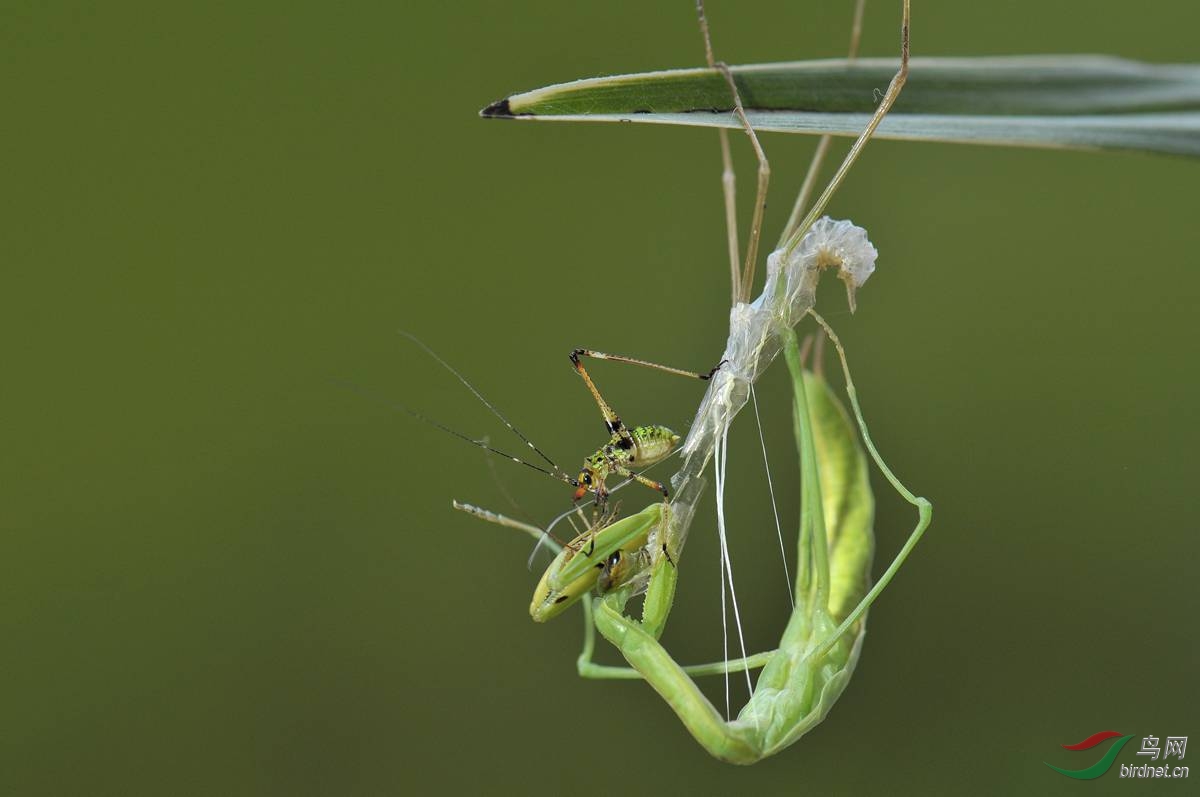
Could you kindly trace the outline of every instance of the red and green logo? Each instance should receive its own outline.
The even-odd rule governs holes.
[[[1106,773],[1123,747],[1134,736],[1124,735],[1112,730],[1095,733],[1077,744],[1065,744],[1061,746],[1067,750],[1078,751],[1088,750],[1097,746],[1110,739],[1116,738],[1119,740],[1112,744],[1102,758],[1094,764],[1086,768],[1075,770],[1064,769],[1045,762],[1048,767],[1066,776],[1080,780],[1096,778]]]

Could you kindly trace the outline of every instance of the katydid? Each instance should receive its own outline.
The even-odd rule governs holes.
[[[611,439],[594,453],[586,457],[578,477],[572,478],[514,425],[457,370],[422,341],[410,333],[401,331],[402,335],[421,348],[462,383],[493,414],[548,465],[549,469],[529,462],[471,437],[404,405],[394,402],[389,403],[419,420],[475,446],[575,487],[573,498],[576,503],[589,493],[593,494],[597,506],[602,508],[608,497],[607,479],[613,473],[646,486],[669,497],[669,490],[661,483],[648,478],[631,468],[644,469],[660,462],[673,453],[680,437],[662,424],[627,427],[600,393],[581,361],[583,357],[624,362],[701,380],[708,380],[720,369],[720,364],[705,373],[687,371],[640,359],[576,348],[568,356],[598,405]]]

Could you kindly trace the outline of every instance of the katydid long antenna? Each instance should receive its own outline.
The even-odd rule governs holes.
[[[550,470],[535,464],[462,433],[400,402],[381,396],[358,385],[342,380],[335,380],[338,384],[363,396],[405,413],[422,422],[476,447],[519,464],[576,488],[580,486],[577,480],[571,477],[519,430],[460,373],[416,336],[403,330],[397,330],[399,334],[418,346],[433,359],[453,375],[510,430],[549,465]]]
[[[576,480],[570,477],[552,460],[514,425],[457,370],[416,336],[403,330],[398,330],[398,334],[406,338],[419,347],[454,376],[510,430],[547,463],[551,466],[552,472],[548,471],[512,456],[490,449],[496,453],[532,468],[548,474],[557,479],[578,488]],[[440,424],[434,425],[484,448],[488,448],[486,445],[457,433]],[[417,415],[410,410],[410,414]]]
[[[437,421],[399,402],[382,396],[353,383],[342,380],[332,380],[337,384],[364,397],[405,413],[422,422],[440,430],[469,444],[573,486],[578,487],[578,483],[560,470],[556,472],[543,468],[460,432]]]

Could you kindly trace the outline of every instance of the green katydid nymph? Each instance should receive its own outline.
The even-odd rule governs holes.
[[[629,363],[673,374],[707,381],[719,370],[720,364],[706,373],[692,372],[639,359],[584,349],[574,349],[569,356],[573,366],[596,401],[603,417],[605,429],[610,435],[609,441],[586,458],[577,477],[571,477],[515,426],[456,369],[417,337],[401,330],[401,335],[413,342],[453,375],[511,431],[548,465],[548,469],[495,448],[483,441],[475,439],[406,406],[392,402],[393,406],[438,429],[473,445],[574,487],[573,500],[577,503],[590,493],[599,507],[603,507],[609,495],[607,480],[614,473],[628,480],[635,481],[668,497],[670,490],[662,483],[645,477],[640,471],[659,463],[675,451],[680,438],[673,430],[661,425],[627,427],[600,393],[580,359],[584,357]]]
[[[644,468],[659,463],[672,453],[681,438],[670,429],[662,425],[640,426],[630,430],[612,409],[596,387],[580,358],[585,357],[623,362],[643,366],[678,375],[709,381],[720,365],[705,373],[690,372],[639,359],[583,349],[576,349],[569,355],[572,363],[596,401],[603,417],[606,429],[611,435],[609,442],[595,453],[587,457],[576,481],[575,502],[589,492],[593,492],[601,504],[608,496],[606,481],[611,472],[636,481],[669,497],[669,490],[663,483],[651,480],[632,470],[633,467]]]

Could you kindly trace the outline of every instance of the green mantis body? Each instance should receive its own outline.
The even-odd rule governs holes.
[[[665,556],[652,565],[641,621],[625,616],[624,608],[636,587],[618,587],[593,601],[590,621],[633,667],[666,701],[701,745],[719,760],[749,765],[792,744],[823,719],[848,683],[861,651],[867,610],[898,569],[931,520],[931,505],[893,482],[919,510],[918,526],[874,589],[869,589],[869,571],[874,547],[873,508],[866,457],[848,415],[822,378],[802,369],[795,333],[788,329],[784,334],[784,351],[793,380],[795,437],[801,465],[802,507],[798,540],[795,607],[776,650],[739,661],[689,668],[680,667],[658,641],[669,612],[678,571]],[[752,695],[735,720],[726,721],[701,692],[690,675],[714,674],[756,666],[763,666]],[[584,677],[629,677],[591,664],[585,653],[579,669]],[[854,411],[872,457],[890,480],[895,480],[872,447],[852,392]]]
[[[777,329],[792,379],[794,400],[794,434],[801,467],[801,508],[793,613],[776,649],[735,661],[691,667],[680,667],[658,641],[672,608],[681,551],[680,519],[668,503],[654,503],[636,514],[585,532],[562,548],[541,579],[530,607],[535,621],[547,621],[582,599],[585,607],[585,647],[577,665],[581,676],[592,678],[643,678],[665,699],[696,739],[717,759],[748,765],[787,747],[822,720],[846,686],[859,658],[868,608],[891,579],[931,521],[931,505],[902,486],[876,452],[866,429],[840,341],[814,312],[839,353],[858,430],[826,381],[803,367],[795,332],[788,326]],[[918,525],[875,587],[870,589],[870,567],[874,548],[873,507],[866,455],[858,440],[859,432],[872,459],[898,491],[918,509]],[[762,666],[753,695],[735,720],[726,721],[699,690],[691,676],[719,674]],[[593,663],[594,628],[620,651],[632,668],[603,666]],[[625,615],[627,601],[645,591],[641,620]]]

